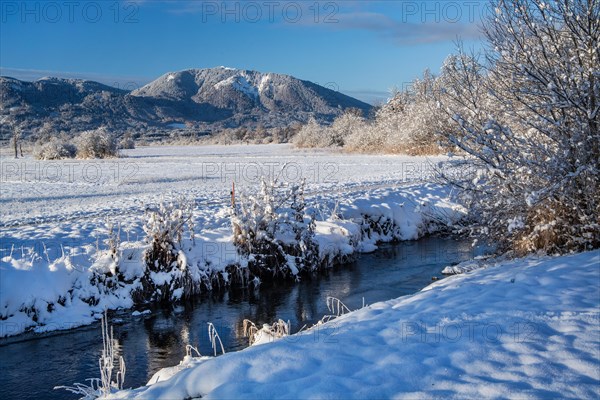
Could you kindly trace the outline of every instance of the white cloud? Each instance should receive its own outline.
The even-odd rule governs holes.
[[[465,39],[479,38],[479,31],[476,23],[458,21],[454,22],[443,18],[436,20],[436,18],[425,19],[421,21],[410,19],[400,20],[381,13],[369,12],[350,12],[337,15],[336,17],[339,22],[335,24],[330,24],[330,28],[337,30],[360,30],[373,32],[386,39],[398,45],[413,44],[420,44],[452,41],[458,38]]]

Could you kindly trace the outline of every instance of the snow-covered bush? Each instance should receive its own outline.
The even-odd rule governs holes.
[[[120,236],[121,232],[119,223],[116,225],[111,222],[107,222],[106,230],[107,238],[103,241],[107,250],[97,252],[96,257],[96,261],[90,271],[89,282],[93,290],[86,292],[87,296],[81,300],[91,305],[97,305],[100,301],[102,297],[116,295],[118,291],[122,290],[126,285],[132,283],[125,278],[121,266],[121,257],[122,253],[120,250],[121,241]]]
[[[329,142],[325,139],[325,130],[327,130],[327,127],[322,126],[313,118],[311,118],[306,125],[304,125],[294,137],[293,142],[296,147],[303,148],[312,148],[327,147]]]
[[[193,203],[184,200],[168,202],[163,201],[156,208],[147,210],[144,228],[149,246],[144,255],[146,269],[141,280],[142,287],[131,294],[137,303],[155,301],[171,301],[192,296],[200,290],[200,283],[190,270],[184,250],[185,234],[189,234],[188,242],[193,246],[193,226],[192,219]]]
[[[597,1],[565,0],[542,2],[523,0],[498,0],[491,3],[496,12],[483,26],[488,43],[484,66],[462,52],[444,65],[444,95],[440,99],[444,110],[454,118],[457,134],[446,132],[447,141],[472,157],[479,170],[479,176],[457,182],[466,201],[472,202],[472,213],[481,222],[478,231],[486,235],[503,249],[524,253],[535,251],[556,253],[600,247],[600,131],[599,124],[600,102],[600,55],[597,48],[600,38],[600,8]]]
[[[36,159],[45,160],[57,160],[69,158],[73,158],[76,156],[77,150],[76,146],[68,142],[66,138],[61,138],[53,137],[48,140],[43,142],[38,142],[35,147],[33,154]]]
[[[232,211],[231,220],[234,235],[233,239],[239,253],[245,260],[252,275],[256,277],[271,279],[276,277],[283,278],[298,278],[299,273],[314,271],[319,267],[319,256],[317,244],[314,238],[315,223],[313,217],[305,214],[304,191],[304,183],[297,185],[286,185],[275,180],[271,181],[262,180],[259,193],[241,199]]]
[[[320,126],[313,118],[302,128],[294,138],[294,143],[296,147],[307,148],[343,147],[347,138],[357,131],[362,131],[365,127],[365,120],[356,109],[350,109],[340,116],[336,118],[331,126]]]
[[[352,152],[380,153],[385,151],[386,131],[383,131],[376,123],[365,123],[353,131],[345,140],[344,150]]]
[[[94,158],[105,158],[118,157],[118,146],[116,138],[104,128],[100,128],[95,130],[86,131],[80,134],[76,141],[77,143],[77,157],[85,159]]]
[[[447,115],[437,107],[436,95],[440,90],[438,79],[427,69],[421,78],[413,80],[410,86],[404,91],[395,93],[393,98],[379,110],[376,116],[375,125],[379,133],[384,139],[384,148],[388,152],[414,155],[431,154],[440,154],[443,150],[438,146],[439,139],[438,130],[449,123]]]
[[[363,129],[365,121],[361,112],[353,109],[350,109],[345,112],[335,120],[330,128],[326,130],[326,135],[328,146],[332,146],[343,147],[347,138],[355,132]]]
[[[119,149],[134,149],[135,147],[135,143],[133,137],[129,134],[125,134],[120,140],[118,146]]]

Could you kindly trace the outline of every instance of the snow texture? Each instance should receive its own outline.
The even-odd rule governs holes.
[[[441,398],[600,398],[600,251],[579,254],[550,258],[532,257],[505,262],[493,268],[483,269],[438,281],[416,294],[374,304],[303,332],[268,344],[255,346],[209,360],[203,359],[163,381],[137,389],[116,393],[113,398],[174,399],[199,398],[344,398]],[[156,375],[171,375],[172,369]]]

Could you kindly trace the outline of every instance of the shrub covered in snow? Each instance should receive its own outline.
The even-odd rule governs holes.
[[[73,158],[76,156],[77,150],[76,146],[71,143],[65,138],[52,137],[48,140],[43,142],[38,142],[35,147],[33,154],[36,159],[45,160],[57,160],[69,158]]]
[[[116,138],[104,128],[82,132],[77,139],[77,157],[86,159],[91,158],[105,158],[118,157],[118,146]]]
[[[410,89],[402,93],[397,93],[395,97],[399,98],[395,103],[404,103],[402,108],[399,112],[396,107],[385,105],[378,114],[376,122],[380,130],[384,132],[386,140],[385,146],[389,152],[414,155],[431,154],[439,154],[444,150],[438,145],[439,140],[438,131],[451,123],[447,115],[437,106],[437,95],[442,91],[439,80],[427,69],[421,78],[416,79],[410,84]]]
[[[193,247],[194,235],[192,219],[193,203],[183,200],[178,201],[162,202],[156,207],[147,211],[144,228],[149,246],[144,255],[146,267],[141,283],[142,287],[132,294],[137,303],[148,301],[171,301],[194,295],[200,290],[200,281],[193,276],[184,251],[185,233],[189,234],[188,244]]]
[[[271,279],[276,277],[283,278],[297,278],[301,272],[307,272],[317,270],[319,263],[319,254],[314,235],[315,224],[313,216],[305,214],[304,192],[304,182],[300,185],[287,185],[276,180],[270,181],[262,180],[260,191],[256,194],[241,199],[232,212],[231,217],[235,245],[247,264],[250,271],[256,277]]]
[[[343,147],[348,137],[354,132],[363,129],[365,120],[362,116],[362,113],[354,109],[350,109],[336,119],[335,120],[330,128],[326,130],[326,139],[329,146]]]
[[[135,143],[133,137],[129,134],[125,134],[120,140],[118,146],[119,149],[134,149],[135,147]]]
[[[449,123],[449,117],[437,107],[438,102],[434,94],[438,89],[436,78],[426,70],[423,78],[413,81],[411,89],[395,93],[392,98],[377,111],[374,118],[368,121],[352,109],[335,119],[330,127],[321,127],[315,121],[310,121],[296,136],[294,142],[297,147],[343,147],[346,151],[373,153],[397,153],[414,155],[431,154],[440,154],[443,150],[439,144],[438,130]]]
[[[350,136],[357,132],[362,132],[366,127],[365,121],[361,114],[355,110],[350,109],[336,119],[331,126],[320,126],[313,118],[302,128],[294,138],[294,143],[296,147],[305,148],[343,147]]]
[[[372,123],[364,123],[361,127],[354,130],[345,140],[344,150],[352,152],[379,153],[384,152],[385,137],[379,129],[376,124],[371,122]]]
[[[294,137],[293,142],[296,147],[303,148],[312,148],[327,147],[328,143],[324,137],[325,135],[324,131],[328,128],[322,126],[313,118],[311,118],[306,125],[304,125]]]

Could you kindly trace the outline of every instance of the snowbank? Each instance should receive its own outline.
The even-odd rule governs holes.
[[[436,282],[417,294],[371,305],[304,332],[277,341],[195,363],[187,361],[181,367],[166,371],[146,387],[114,394],[113,398],[174,399],[199,398],[464,398],[600,398],[600,251],[553,258],[529,258],[505,262],[492,268],[481,269]]]

